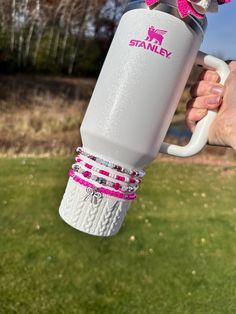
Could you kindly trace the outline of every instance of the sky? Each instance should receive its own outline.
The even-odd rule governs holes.
[[[219,8],[219,13],[210,13],[207,15],[208,21],[208,26],[203,43],[201,47],[202,51],[218,56],[227,60],[232,59],[236,60],[236,0],[232,0],[232,2],[228,4],[222,5]]]

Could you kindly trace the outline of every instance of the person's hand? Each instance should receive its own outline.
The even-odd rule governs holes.
[[[191,131],[194,131],[197,122],[207,115],[208,110],[219,110],[217,116],[210,129],[209,136],[209,144],[215,145],[232,146],[236,151],[236,60],[229,63],[231,72],[224,87],[219,84],[220,79],[217,73],[209,70],[202,72],[197,83],[191,88],[191,95],[192,99],[187,104],[186,122]]]

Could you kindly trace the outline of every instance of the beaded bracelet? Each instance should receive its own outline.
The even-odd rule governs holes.
[[[117,180],[120,181],[133,184],[136,186],[140,184],[143,181],[140,179],[130,178],[114,174],[107,172],[109,171],[102,170],[91,165],[82,160],[78,155],[75,159],[76,161],[76,162],[81,164],[87,168],[95,172],[99,173],[103,175]]]
[[[143,177],[145,176],[145,172],[144,171],[132,170],[127,169],[123,167],[117,165],[111,162],[107,161],[104,160],[98,157],[92,155],[84,151],[82,148],[78,147],[76,150],[76,152],[80,155],[82,155],[102,165],[115,170],[118,172],[125,173],[133,177]]]
[[[91,189],[95,192],[101,193],[103,196],[103,194],[111,196],[125,200],[133,200],[137,198],[137,196],[135,193],[129,194],[127,194],[119,192],[112,191],[108,189],[101,187],[102,188],[97,187],[89,182],[76,175],[74,171],[72,170],[70,170],[68,174],[75,182],[79,183],[79,184]]]
[[[113,182],[101,177],[95,175],[91,172],[83,169],[80,165],[76,164],[75,163],[72,167],[72,168],[75,172],[83,175],[84,177],[93,181],[95,181],[100,184],[106,186],[108,186],[116,190],[121,190],[119,191],[125,192],[132,193],[137,191],[138,187],[136,187],[128,185],[124,185],[122,186],[121,184]]]

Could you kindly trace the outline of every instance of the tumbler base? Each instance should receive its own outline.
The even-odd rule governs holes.
[[[90,192],[85,188],[70,178],[62,201],[60,206],[59,213],[62,219],[70,226],[78,230],[94,236],[107,237],[112,236],[118,233],[121,227],[127,212],[132,202],[118,199],[114,197],[103,195],[102,198],[96,198],[96,195]]]

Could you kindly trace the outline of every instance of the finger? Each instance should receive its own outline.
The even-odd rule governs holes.
[[[219,96],[223,96],[224,94],[224,86],[221,85],[221,84],[209,82],[210,81],[203,81],[205,80],[197,82],[192,88],[191,87],[190,93],[192,97],[204,96],[213,94]]]
[[[215,83],[219,83],[220,82],[220,78],[219,74],[215,71],[210,70],[207,70],[203,71],[200,75],[198,79],[199,81],[203,80],[210,81]]]
[[[187,112],[186,116],[188,120],[196,122],[201,120],[201,119],[207,115],[208,111],[207,109],[191,108],[187,111]]]
[[[231,71],[236,70],[236,61],[230,60],[226,61],[227,65],[228,64]]]
[[[196,122],[188,119],[186,117],[185,122],[185,123],[188,129],[193,133],[196,127]]]
[[[197,122],[199,121],[207,115],[208,111],[207,109],[189,108],[191,109],[188,109],[186,114],[186,118],[185,120],[188,127],[193,133],[194,130],[196,125],[196,121]]]
[[[209,95],[211,96],[202,96],[195,98],[191,99],[187,104],[186,109],[187,107],[187,110],[192,108],[203,109],[214,110],[218,108],[221,105],[222,101],[222,97],[213,95]]]

